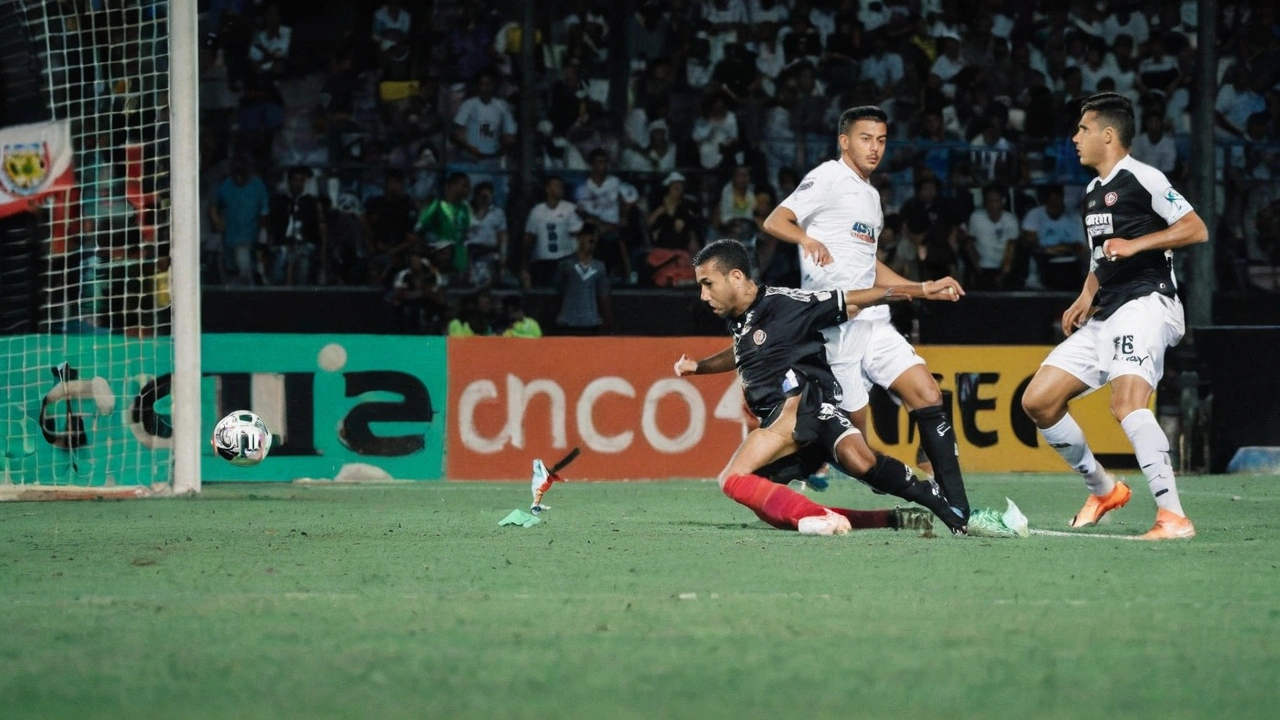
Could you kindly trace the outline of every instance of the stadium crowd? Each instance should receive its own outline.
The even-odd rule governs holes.
[[[282,2],[202,1],[201,115],[206,283],[382,286],[405,332],[440,332],[461,312],[446,307],[443,288],[507,289],[560,286],[599,263],[598,297],[606,302],[610,286],[675,286],[691,281],[690,255],[713,238],[736,237],[754,249],[755,274],[769,284],[798,284],[797,253],[763,232],[762,221],[812,167],[834,154],[835,120],[847,105],[879,103],[891,116],[889,157],[876,178],[887,218],[879,249],[885,262],[913,280],[954,275],[976,290],[1077,289],[1088,265],[1078,207],[1086,175],[1070,142],[1082,97],[1109,89],[1129,96],[1140,110],[1141,132],[1131,152],[1181,185],[1187,182],[1195,88],[1196,2],[1065,2],[1026,0],[651,0],[607,4],[588,0],[538,5],[531,76],[523,64],[520,2]],[[1220,2],[1216,112],[1219,224],[1214,230],[1220,286],[1230,289],[1276,289],[1280,257],[1280,19],[1270,3]],[[521,143],[533,143],[536,188],[520,185]],[[533,127],[517,123],[529,108]]]

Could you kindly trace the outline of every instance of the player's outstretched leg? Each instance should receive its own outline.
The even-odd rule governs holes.
[[[1152,388],[1143,378],[1127,374],[1112,381],[1112,409],[1135,450],[1135,455],[1147,481],[1158,508],[1155,526],[1141,538],[1150,540],[1171,539],[1187,539],[1195,536],[1195,529],[1181,505],[1170,460],[1168,439],[1152,412],[1146,407]]]
[[[1070,521],[1071,527],[1085,527],[1095,525],[1106,513],[1124,506],[1130,499],[1131,491],[1125,483],[1117,481],[1098,463],[1087,443],[1082,429],[1067,410],[1067,401],[1088,389],[1087,385],[1065,371],[1053,366],[1044,365],[1040,367],[1024,394],[1022,402],[1023,409],[1035,424],[1047,443],[1081,476],[1091,494],[1081,509]]]
[[[778,421],[784,427],[752,430],[719,477],[720,487],[727,496],[752,510],[765,522],[782,529],[794,529],[809,535],[838,535],[850,532],[849,520],[783,485],[777,484],[752,472],[781,455],[794,453],[797,447],[790,439],[791,428],[786,417]]]
[[[966,532],[967,517],[960,516],[948,503],[934,482],[919,479],[899,460],[871,451],[860,433],[850,432],[839,441],[835,449],[837,466],[844,472],[859,479],[875,490],[914,502],[927,508],[936,514],[953,533],[962,534]]]

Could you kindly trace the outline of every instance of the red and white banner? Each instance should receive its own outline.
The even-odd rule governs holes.
[[[642,479],[716,476],[745,435],[742,395],[735,373],[676,378],[672,367],[682,352],[699,359],[729,346],[729,338],[449,338],[449,387],[446,472],[449,479],[528,479],[533,458],[541,458],[549,465],[573,447],[582,447],[582,456],[563,474],[570,479]]]
[[[52,121],[13,126],[0,129],[0,218],[27,211],[45,195],[70,189],[74,186],[73,155],[69,121]]]

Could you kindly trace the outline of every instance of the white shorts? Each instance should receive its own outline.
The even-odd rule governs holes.
[[[905,371],[915,365],[921,365],[925,362],[888,320],[860,321],[855,319],[824,331],[827,358],[835,377],[842,387],[843,395],[839,407],[848,413],[868,405],[870,385],[877,385],[887,388]]]
[[[1185,331],[1184,313],[1180,301],[1155,293],[1127,302],[1106,320],[1090,320],[1055,348],[1042,364],[1059,368],[1077,377],[1094,391],[1123,374],[1143,377],[1154,390],[1162,376],[1165,349],[1179,343]]]

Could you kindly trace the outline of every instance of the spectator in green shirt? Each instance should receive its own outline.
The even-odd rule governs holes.
[[[522,306],[522,300],[520,296],[513,295],[506,297],[503,301],[504,312],[509,323],[509,327],[501,334],[505,337],[528,338],[540,338],[543,334],[540,326],[536,319],[526,316]]]
[[[447,241],[453,244],[453,260],[450,266],[454,272],[465,275],[468,269],[468,257],[465,244],[471,223],[471,212],[467,200],[471,192],[470,178],[464,173],[454,172],[448,176],[445,182],[443,197],[434,200],[422,209],[413,232],[429,244],[441,241]]]

